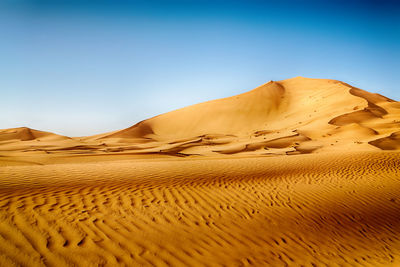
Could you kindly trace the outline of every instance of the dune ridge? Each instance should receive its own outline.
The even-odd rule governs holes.
[[[31,129],[27,127],[22,127],[18,128],[13,128],[0,130],[0,141],[17,141],[46,140],[58,141],[60,140],[69,139],[71,138],[65,136],[59,135],[53,133],[42,131]]]
[[[0,156],[37,158],[51,160],[63,154],[80,155],[137,155],[193,157],[199,156],[252,155],[289,155],[307,153],[320,153],[329,151],[352,150],[362,151],[399,150],[399,141],[395,132],[400,132],[400,103],[381,95],[368,92],[336,80],[297,77],[280,81],[271,81],[252,90],[235,96],[205,102],[179,109],[145,120],[125,129],[86,137],[70,138],[25,128],[0,130]]]

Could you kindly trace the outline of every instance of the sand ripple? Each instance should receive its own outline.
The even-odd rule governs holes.
[[[0,265],[41,266],[75,266],[121,265],[194,266],[214,265],[241,266],[246,265],[271,266],[384,266],[400,264],[400,154],[395,152],[360,152],[344,154],[335,153],[259,158],[139,161],[122,161],[79,164],[59,164],[40,166],[8,166],[0,168]]]

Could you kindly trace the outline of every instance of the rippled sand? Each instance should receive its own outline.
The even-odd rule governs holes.
[[[59,266],[137,265],[178,266],[240,266],[244,265],[271,266],[400,266],[400,152],[348,152],[268,157],[181,159],[156,159],[150,160],[122,158],[112,161],[93,161],[85,163],[84,158],[63,164],[6,166],[0,167],[0,266],[38,266],[42,265]]]

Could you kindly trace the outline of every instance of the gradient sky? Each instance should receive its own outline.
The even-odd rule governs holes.
[[[204,101],[233,95],[247,91],[270,80],[280,80],[297,76],[338,79],[363,89],[385,95],[400,101],[400,1],[390,1],[299,1],[263,1],[183,0],[179,1],[57,0],[2,0],[0,6],[0,128],[25,126],[71,136],[90,135],[128,127],[141,120],[178,108]]]

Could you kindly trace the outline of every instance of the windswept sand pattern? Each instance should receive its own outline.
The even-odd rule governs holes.
[[[400,266],[400,154],[396,152],[357,152],[353,153],[331,153],[259,158],[241,158],[158,160],[131,160],[80,164],[76,163],[38,166],[6,166],[0,168],[0,266],[6,266],[79,266],[117,265],[136,266],[244,266],[248,265],[273,266]]]

